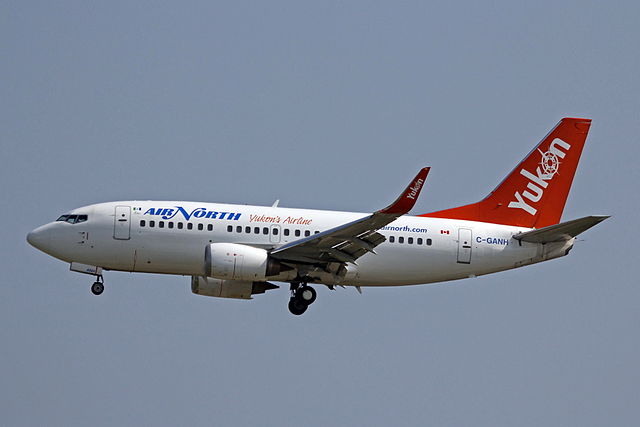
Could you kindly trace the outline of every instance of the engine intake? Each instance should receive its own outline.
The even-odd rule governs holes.
[[[285,269],[279,261],[271,258],[266,250],[245,245],[229,243],[212,243],[207,246],[205,252],[205,276],[228,280],[255,281],[263,281],[270,276],[275,276]]]

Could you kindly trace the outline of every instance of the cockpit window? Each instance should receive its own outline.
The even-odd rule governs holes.
[[[67,223],[74,224],[84,222],[85,222],[89,219],[87,215],[70,215],[66,214],[68,215],[63,215],[59,217],[56,221],[69,222]]]

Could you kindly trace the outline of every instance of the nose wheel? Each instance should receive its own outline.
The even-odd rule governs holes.
[[[98,277],[97,281],[92,284],[91,287],[91,292],[95,295],[100,295],[103,293],[104,289],[104,285],[103,281],[102,276],[98,276]]]
[[[291,286],[291,295],[288,306],[290,312],[295,315],[301,315],[307,310],[308,306],[315,302],[317,295],[316,290],[306,284],[292,283]]]

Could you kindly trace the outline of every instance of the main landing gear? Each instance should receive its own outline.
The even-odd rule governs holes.
[[[288,307],[290,312],[295,315],[301,315],[307,310],[308,306],[315,302],[317,295],[316,290],[305,283],[291,283],[291,295]]]
[[[91,286],[91,292],[95,295],[100,295],[103,293],[104,289],[104,281],[102,276],[100,275],[101,276],[97,276],[97,280]]]

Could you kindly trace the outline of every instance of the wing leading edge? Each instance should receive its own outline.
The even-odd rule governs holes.
[[[376,231],[412,210],[429,173],[430,167],[422,168],[404,191],[392,204],[370,215],[311,236],[284,245],[271,251],[271,255],[275,258],[285,261],[317,264],[318,263],[355,263],[358,258],[369,252],[375,253],[374,248],[387,239]]]

